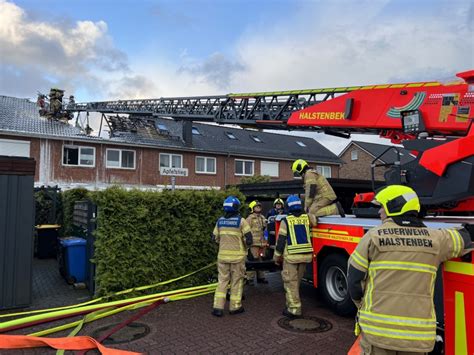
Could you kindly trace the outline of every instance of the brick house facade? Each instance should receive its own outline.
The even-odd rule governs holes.
[[[387,148],[392,147],[400,150],[400,159],[402,163],[414,159],[406,149],[389,145],[387,145],[355,141],[351,141],[343,150],[339,155],[339,156],[343,163],[339,170],[339,178],[352,179],[371,180],[371,165],[375,158],[384,152]],[[392,163],[398,159],[395,150],[390,150],[374,163],[379,164]],[[388,167],[377,167],[375,170],[375,181],[384,181],[384,174]]]

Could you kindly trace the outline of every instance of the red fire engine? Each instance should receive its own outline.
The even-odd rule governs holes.
[[[183,129],[192,129],[191,121],[208,121],[223,124],[237,124],[243,127],[252,127],[278,129],[306,129],[349,138],[351,133],[375,133],[396,143],[400,143],[417,158],[405,164],[393,164],[385,174],[386,184],[407,184],[416,191],[422,204],[427,226],[435,228],[459,226],[463,223],[473,224],[474,196],[474,70],[456,74],[461,80],[446,84],[438,82],[421,82],[273,92],[232,94],[219,96],[186,97],[99,102],[69,105],[64,109],[69,112],[100,112],[106,121],[106,113],[127,114],[130,120],[149,119],[153,117],[169,117],[183,121]],[[378,219],[333,216],[320,218],[318,225],[312,229],[314,253],[312,280],[314,286],[320,288],[327,302],[340,314],[347,314],[354,308],[348,294],[345,272],[348,258],[365,232],[379,223]],[[443,265],[437,290],[443,290],[437,301],[437,316],[440,333],[444,338],[445,353],[451,355],[474,354],[474,260],[472,252],[461,259],[450,260]],[[357,196],[355,202],[369,202],[374,194]],[[439,215],[463,214],[464,217],[429,217],[434,212]]]

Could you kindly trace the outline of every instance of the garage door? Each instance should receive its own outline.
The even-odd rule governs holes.
[[[30,142],[26,141],[12,140],[0,139],[0,155],[9,156],[30,157]]]

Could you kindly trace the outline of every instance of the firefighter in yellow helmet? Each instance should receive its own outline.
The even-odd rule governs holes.
[[[241,302],[243,289],[243,285],[245,274],[245,265],[246,245],[249,246],[252,242],[252,236],[250,228],[245,219],[241,218],[239,212],[240,202],[235,196],[229,196],[225,200],[223,204],[225,215],[219,218],[212,234],[213,239],[219,244],[219,248],[217,265],[218,269],[218,285],[215,292],[212,314],[218,317],[223,316],[223,312],[226,300],[227,288],[230,281],[230,299],[229,314],[236,314],[244,312]]]
[[[262,207],[260,202],[256,200],[249,203],[249,206],[251,213],[246,220],[250,226],[253,238],[252,244],[249,249],[248,258],[251,261],[257,261],[261,260],[265,253],[265,249],[268,245],[266,240],[264,238],[264,233],[267,224],[265,218],[262,214]],[[265,278],[265,274],[263,270],[256,271],[258,272],[252,271],[247,272],[247,281],[252,284],[256,274],[257,277],[257,283],[267,284],[268,282]]]
[[[282,275],[286,298],[286,306],[282,314],[291,318],[301,316],[302,310],[299,292],[300,283],[306,269],[308,263],[312,262],[313,254],[313,250],[311,242],[310,227],[310,223],[308,215],[304,213],[301,200],[295,195],[290,195],[287,200],[287,204],[289,215],[281,221],[274,256],[274,260],[277,265],[283,264]]]
[[[269,211],[268,212],[266,216],[267,220],[268,242],[269,245],[274,245],[276,242],[276,223],[275,225],[276,216],[285,214],[284,207],[284,201],[280,198],[276,198],[273,203],[273,208]]]
[[[428,353],[434,348],[436,335],[436,318],[433,303],[434,282],[439,265],[446,260],[463,255],[472,247],[472,227],[445,229],[428,229],[419,218],[420,204],[417,194],[410,187],[399,185],[392,185],[381,189],[375,196],[374,203],[381,206],[379,212],[383,224],[369,230],[362,238],[349,259],[348,272],[348,286],[351,297],[358,308],[356,333],[361,332],[360,344],[364,354],[401,354]]]
[[[325,177],[309,167],[308,163],[305,160],[299,159],[292,164],[292,170],[295,175],[298,175],[303,177],[305,192],[304,210],[307,212],[314,226],[317,222],[317,217],[320,217],[330,215],[345,215],[342,207],[340,203],[336,201],[337,197],[333,189]]]

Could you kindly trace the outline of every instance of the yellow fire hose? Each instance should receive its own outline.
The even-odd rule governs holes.
[[[90,311],[109,307],[135,303],[142,301],[148,301],[157,297],[157,295],[164,297],[178,292],[176,291],[169,291],[157,294],[136,297],[117,301],[107,302],[99,304],[83,306],[74,308],[65,309],[24,317],[0,323],[0,331],[23,324],[35,322],[51,318],[56,318],[74,314],[75,313]],[[217,284],[213,284],[193,287],[178,290],[184,292],[192,290],[207,290],[211,285],[215,288]]]
[[[0,315],[0,318],[14,317],[17,316],[35,314],[63,310],[76,308],[93,304],[105,299],[109,298],[113,296],[122,295],[136,291],[141,291],[175,282],[193,275],[210,268],[217,264],[214,262],[192,272],[176,278],[160,282],[154,284],[137,287],[128,289],[97,298],[83,303],[53,308],[28,311]],[[2,324],[4,323],[0,323],[0,331]]]

